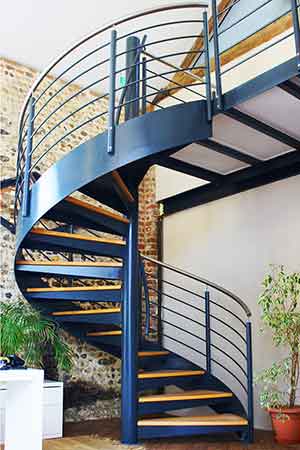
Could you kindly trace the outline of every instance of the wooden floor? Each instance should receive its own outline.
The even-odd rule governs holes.
[[[92,421],[79,424],[67,424],[65,427],[65,439],[51,440],[45,441],[43,450],[124,450],[128,449],[141,450],[248,450],[287,450],[295,449],[300,450],[300,446],[287,447],[275,444],[272,437],[272,433],[266,432],[257,432],[254,444],[249,447],[245,444],[237,441],[232,436],[206,437],[164,439],[142,442],[137,446],[132,447],[123,445],[116,443],[119,439],[119,424],[118,420],[113,420],[105,421]]]
[[[115,419],[111,420],[92,421],[76,424],[66,424],[64,432],[65,437],[62,439],[44,440],[43,450],[132,450],[233,450],[300,450],[300,445],[294,446],[281,446],[274,443],[272,433],[260,431],[256,432],[255,443],[249,446],[234,439],[234,436],[227,435],[215,437],[204,437],[182,438],[151,440],[143,442],[136,446],[126,446],[119,443],[119,421]],[[3,450],[3,446],[0,446],[0,450]]]

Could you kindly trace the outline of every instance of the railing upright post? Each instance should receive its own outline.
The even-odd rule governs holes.
[[[299,71],[300,69],[300,28],[299,17],[300,5],[298,5],[298,1],[296,0],[291,0],[291,6],[293,22],[294,31],[295,43],[296,52],[297,64]]]
[[[247,379],[248,413],[248,439],[249,443],[253,442],[254,424],[254,416],[253,393],[253,368],[252,345],[252,331],[251,322],[247,320],[246,327],[246,343],[247,349],[246,347],[247,357]]]
[[[147,74],[147,59],[148,58],[144,57],[142,59],[142,109],[142,114],[145,114],[147,111],[147,88],[146,84]]]
[[[130,223],[129,221],[127,240],[127,254],[124,263],[124,285],[123,289],[122,318],[122,402],[121,406],[122,428],[122,442],[126,444],[135,444],[137,441],[137,374],[138,366],[137,359],[138,343],[139,309],[140,305],[139,298],[139,276],[138,265],[139,261],[138,248],[138,209],[135,204],[129,213]]]
[[[108,117],[108,133],[107,152],[110,154],[114,154],[115,148],[115,98],[116,94],[115,90],[116,84],[116,54],[117,36],[117,32],[114,28],[111,33],[110,52],[110,64],[109,87],[109,94]]]
[[[217,0],[212,0],[212,4],[213,26],[213,31],[214,49],[215,71],[216,82],[217,102],[217,106],[220,111],[223,107],[222,96],[222,87],[221,74],[220,53],[219,46],[218,17]]]
[[[212,108],[211,85],[211,76],[210,63],[209,40],[209,31],[208,24],[207,11],[203,12],[203,20],[204,42],[205,64],[205,77],[206,89],[207,111],[207,115],[208,121],[211,121],[212,117]]]
[[[139,54],[140,40],[135,36],[128,36],[126,43],[126,83],[128,83],[126,91],[125,100],[125,120],[128,120],[138,116],[139,114],[139,108],[140,102],[139,98],[140,70],[140,61]]]
[[[206,340],[206,370],[209,375],[211,372],[211,326],[210,305],[210,292],[206,288],[205,295],[205,320]]]
[[[25,217],[29,215],[30,209],[30,171],[31,167],[32,147],[34,125],[35,103],[35,99],[31,95],[29,103],[29,113],[28,122],[27,137],[25,157],[24,175],[23,182],[22,208],[22,216]]]

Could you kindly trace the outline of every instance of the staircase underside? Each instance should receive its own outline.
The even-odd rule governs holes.
[[[299,174],[300,170],[300,78],[296,57],[287,62],[224,94],[224,110],[219,112],[215,104],[215,112],[212,135],[209,139],[193,143],[174,154],[161,165],[199,178],[199,187],[173,196],[163,200],[165,214],[170,214],[191,207],[203,204],[253,188]]]

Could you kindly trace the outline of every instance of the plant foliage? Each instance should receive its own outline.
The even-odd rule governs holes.
[[[57,324],[46,318],[38,311],[33,309],[28,303],[19,300],[10,303],[0,302],[0,355],[18,354],[22,356],[28,366],[43,367],[43,358],[45,354],[47,346],[51,345],[58,368],[65,371],[71,371],[73,354],[71,349],[64,339]]]
[[[299,381],[300,369],[300,273],[287,273],[282,266],[271,266],[271,273],[267,275],[263,281],[263,291],[259,298],[259,304],[262,309],[262,315],[261,317],[265,327],[271,329],[273,342],[276,347],[281,347],[288,350],[288,357],[280,361],[276,362],[269,368],[261,372],[256,379],[257,383],[261,383],[263,387],[260,397],[261,406],[265,408],[271,408],[295,407],[296,394]]]

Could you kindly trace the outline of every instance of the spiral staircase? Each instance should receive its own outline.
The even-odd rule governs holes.
[[[216,116],[232,112],[233,100],[237,103],[273,87],[298,75],[297,57],[287,68],[287,74],[280,68],[280,78],[264,79],[265,87],[255,81],[258,92],[242,87],[240,96],[222,92],[218,28],[225,21],[230,8],[221,13],[213,1],[214,24],[212,30],[203,2],[184,2],[141,12],[108,25],[82,40],[54,61],[37,80],[28,95],[21,113],[15,207],[16,233],[16,280],[25,298],[76,337],[120,358],[122,362],[122,442],[135,444],[139,439],[221,433],[233,433],[251,443],[253,439],[253,395],[250,310],[240,298],[218,285],[181,269],[139,254],[138,247],[138,187],[147,171],[154,163],[205,178],[219,192],[224,180],[207,168],[178,161],[171,156],[195,142],[212,147],[214,134],[213,125]],[[235,150],[234,157],[251,165],[252,179],[243,174],[250,187],[266,172],[271,182],[281,167],[271,159],[260,165],[256,159]],[[191,33],[200,26],[203,45],[198,51],[174,51],[174,41],[198,38],[199,32]],[[191,83],[165,88],[163,83],[172,81],[173,73],[183,73],[191,78]],[[182,68],[170,59],[194,53],[190,66]],[[289,154],[283,168],[291,175],[300,162]],[[155,96],[162,91],[174,100],[172,105],[154,102]],[[216,93],[212,93],[211,53],[215,53]],[[298,40],[297,3],[293,3],[294,33]],[[192,95],[192,101],[179,100],[178,90]],[[100,89],[89,99],[84,95],[97,85]],[[198,407],[210,407],[209,412],[199,414]],[[65,94],[76,82],[80,82],[75,91]],[[172,46],[160,54],[167,42]]]

